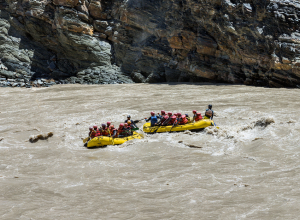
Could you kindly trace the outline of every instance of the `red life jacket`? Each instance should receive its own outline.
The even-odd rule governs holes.
[[[91,130],[90,137],[93,138],[96,136],[96,131],[94,129],[92,132]]]
[[[97,129],[95,137],[102,136],[101,131],[102,130]]]
[[[188,120],[185,115],[182,115],[180,118],[180,119],[178,124],[183,125],[189,122],[188,121]]]
[[[119,127],[117,131],[118,135],[117,133],[118,137],[119,135],[123,135],[124,136],[125,134],[126,136],[128,131],[130,128],[128,129],[128,125],[126,128],[125,126],[121,128]]]
[[[177,123],[177,119],[176,116],[172,116],[170,122],[167,124],[172,125]]]
[[[169,119],[170,118],[166,115],[163,115],[165,116],[161,119],[161,123],[162,123]]]
[[[107,127],[104,129],[102,127],[102,135],[105,136],[109,136],[109,133]]]
[[[195,121],[199,121],[203,119],[201,114],[197,114],[195,118]]]

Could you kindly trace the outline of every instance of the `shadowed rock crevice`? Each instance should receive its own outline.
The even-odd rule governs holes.
[[[178,0],[166,1],[157,0],[149,1],[130,0],[126,1],[116,0],[111,1],[99,0],[47,0],[35,1],[0,0],[0,20],[1,62],[0,67],[1,85],[12,85],[12,80],[20,77],[11,77],[22,71],[26,82],[32,84],[49,80],[53,83],[91,83],[95,84],[145,82],[151,83],[166,82],[222,82],[275,87],[298,87],[300,83],[300,45],[299,19],[300,13],[300,4],[294,0],[281,1],[277,0],[218,0],[204,1],[192,0],[182,1]],[[22,86],[19,81],[13,85]]]

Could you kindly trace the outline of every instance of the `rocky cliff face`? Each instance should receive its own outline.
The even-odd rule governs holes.
[[[300,34],[299,30],[300,2],[292,0],[147,0],[44,0],[0,0],[0,76],[2,85],[27,86],[31,84],[40,85],[49,85],[55,83],[119,83],[142,82],[198,82],[207,81],[237,83],[275,87],[297,87],[300,83]]]

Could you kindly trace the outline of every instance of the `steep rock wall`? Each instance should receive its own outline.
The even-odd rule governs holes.
[[[20,85],[19,80],[26,84],[36,79],[52,79],[74,83],[127,83],[132,82],[128,75],[136,82],[198,82],[207,81],[237,83],[275,87],[296,87],[300,85],[300,57],[299,49],[300,37],[299,28],[300,4],[294,0],[150,0],[114,0],[110,1],[100,0],[0,0],[0,54],[0,77],[13,80],[14,85]],[[50,82],[38,80],[33,82],[45,84]]]

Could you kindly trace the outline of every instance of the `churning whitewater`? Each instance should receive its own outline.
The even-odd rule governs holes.
[[[122,85],[59,85],[48,88],[31,89],[13,88],[0,88],[1,105],[0,110],[0,146],[1,160],[0,169],[1,219],[297,219],[299,215],[300,192],[299,159],[300,128],[299,121],[300,98],[298,89],[275,89],[234,85],[174,84],[124,84]],[[214,122],[221,128],[209,127],[200,132],[187,131],[179,133],[144,134],[144,138],[129,141],[122,145],[108,146],[104,148],[90,149],[83,147],[82,139],[88,137],[88,127],[111,121],[115,126],[124,121],[129,113],[133,120],[149,117],[150,112],[162,110],[192,114],[194,109],[203,114],[208,104],[212,104],[215,112]],[[30,137],[52,133],[47,137],[33,142],[29,141]],[[143,122],[137,125],[142,128]]]

